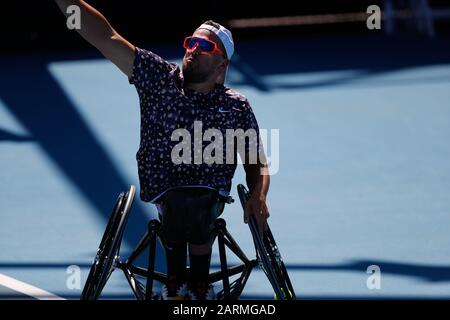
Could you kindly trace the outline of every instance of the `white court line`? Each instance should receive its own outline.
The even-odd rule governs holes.
[[[38,288],[26,283],[10,277],[0,273],[0,285],[4,286],[8,288],[23,294],[30,296],[39,300],[66,300],[63,298],[58,296],[39,288]]]

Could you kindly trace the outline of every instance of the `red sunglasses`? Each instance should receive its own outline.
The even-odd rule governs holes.
[[[200,48],[202,52],[204,52],[212,54],[215,52],[217,52],[225,58],[226,58],[225,54],[219,49],[217,44],[214,42],[210,40],[203,38],[191,36],[189,36],[184,39],[183,47],[189,51],[190,51],[194,50],[197,45]]]

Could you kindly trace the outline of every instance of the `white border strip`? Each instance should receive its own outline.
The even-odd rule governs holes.
[[[0,273],[0,285],[4,286],[8,288],[39,300],[66,300],[63,298],[58,296],[39,288],[38,288],[26,283],[10,277]]]

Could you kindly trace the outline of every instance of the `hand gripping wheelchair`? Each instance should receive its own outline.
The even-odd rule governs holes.
[[[81,300],[95,300],[99,298],[112,272],[116,269],[122,269],[133,293],[138,300],[151,300],[159,298],[152,292],[154,280],[164,284],[168,281],[167,275],[155,270],[156,241],[157,237],[164,245],[164,238],[161,233],[161,222],[157,219],[152,219],[148,224],[148,229],[128,258],[124,261],[119,258],[120,246],[128,216],[131,210],[136,190],[132,184],[128,191],[119,195],[100,243],[98,250],[81,295]],[[256,258],[251,260],[247,257],[227,230],[225,220],[221,218],[216,219],[212,237],[217,238],[220,261],[220,271],[211,273],[208,279],[210,284],[222,281],[223,289],[217,293],[217,300],[238,300],[241,294],[253,268],[259,265],[267,277],[274,291],[274,299],[285,300],[296,299],[295,293],[276,243],[269,227],[264,233],[263,238],[259,236],[255,218],[250,215],[249,224],[256,252]],[[226,247],[230,250],[243,262],[237,266],[228,267],[226,255]],[[249,198],[249,194],[246,188],[241,184],[237,187],[240,200],[243,208]],[[144,251],[148,249],[148,267],[145,268],[135,265],[137,259]],[[224,204],[234,202],[232,197],[219,194],[220,199]],[[230,277],[240,274],[237,279],[230,283]]]

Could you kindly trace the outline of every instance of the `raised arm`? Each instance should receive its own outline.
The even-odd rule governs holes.
[[[71,14],[67,12],[67,8],[72,5],[76,5],[80,8],[81,18],[81,28],[76,30],[82,37],[95,47],[108,59],[114,63],[120,70],[130,78],[132,74],[135,47],[116,32],[103,15],[94,8],[82,0],[55,0],[57,4],[66,17]]]

